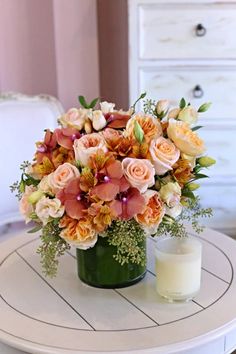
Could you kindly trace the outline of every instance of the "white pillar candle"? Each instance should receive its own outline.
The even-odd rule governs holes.
[[[157,241],[156,252],[156,273],[157,277],[156,282],[156,289],[159,294],[171,301],[187,301],[191,299],[196,295],[200,288],[201,276],[201,256],[202,246],[200,242],[194,238],[182,238],[170,237],[172,238],[167,238]]]

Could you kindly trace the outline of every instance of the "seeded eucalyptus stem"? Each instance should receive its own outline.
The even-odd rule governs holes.
[[[139,264],[144,266],[146,261],[146,251],[142,244],[145,240],[146,236],[144,231],[134,219],[127,221],[118,220],[113,222],[111,226],[104,232],[103,236],[108,237],[108,243],[113,246],[117,247],[117,253],[112,257],[122,265],[130,262],[135,264]]]

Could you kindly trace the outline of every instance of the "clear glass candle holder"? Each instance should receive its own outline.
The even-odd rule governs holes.
[[[170,301],[188,301],[194,298],[194,296],[200,291],[201,277],[201,269],[202,245],[200,241],[195,238],[189,237],[184,238],[168,237],[157,241],[155,253],[156,257],[156,289],[158,294]]]

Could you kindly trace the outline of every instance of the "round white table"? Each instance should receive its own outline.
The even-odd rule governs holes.
[[[236,241],[213,230],[205,229],[200,238],[203,246],[202,284],[200,292],[193,301],[186,303],[168,303],[157,295],[155,290],[154,251],[155,240],[148,239],[148,270],[145,278],[137,284],[126,288],[110,290],[93,288],[82,283],[78,278],[76,272],[76,260],[73,252],[66,254],[61,260],[57,277],[53,279],[45,278],[41,271],[40,258],[35,252],[39,244],[38,235],[28,234],[24,231],[15,232],[14,236],[9,234],[6,240],[0,243],[0,342],[0,354],[18,354],[27,353],[50,354],[108,353],[137,354],[159,353],[164,354],[176,353],[181,354],[213,354],[231,353],[236,347],[236,280],[234,274],[236,267]]]

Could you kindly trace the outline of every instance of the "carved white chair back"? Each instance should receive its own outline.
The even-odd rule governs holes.
[[[57,119],[63,112],[62,106],[56,98],[47,95],[29,96],[11,93],[0,94],[0,125],[1,129],[0,148],[0,226],[8,223],[23,220],[18,210],[18,203],[16,198],[10,191],[9,187],[14,182],[20,179],[21,172],[19,167],[22,162],[27,160],[32,161],[35,150],[35,142],[42,140],[45,128],[55,129],[57,123]]]

